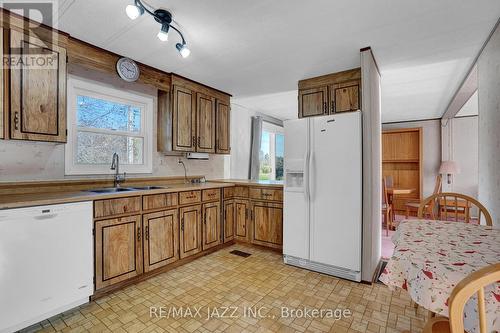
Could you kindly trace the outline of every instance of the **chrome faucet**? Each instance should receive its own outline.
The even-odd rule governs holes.
[[[121,174],[120,176],[119,169],[119,155],[115,152],[113,155],[112,159],[112,163],[110,168],[111,170],[115,170],[114,181],[114,187],[120,187],[120,184],[125,181],[126,175],[125,171],[122,176]]]

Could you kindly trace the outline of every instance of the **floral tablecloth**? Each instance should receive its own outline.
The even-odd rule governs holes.
[[[500,229],[492,227],[455,222],[416,220],[408,220],[401,223],[392,238],[395,248],[394,253],[380,277],[380,281],[392,288],[397,287],[407,290],[413,300],[421,306],[439,315],[448,316],[448,299],[455,285],[471,273],[483,267],[500,262]],[[489,332],[500,331],[500,282],[485,289],[487,318]],[[464,323],[467,333],[478,332],[477,300],[474,296],[465,306]]]

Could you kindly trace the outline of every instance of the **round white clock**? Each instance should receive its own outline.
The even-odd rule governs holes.
[[[116,65],[117,71],[120,77],[124,80],[128,82],[133,82],[137,80],[139,78],[140,72],[139,68],[135,61],[131,59],[123,57],[118,60]]]

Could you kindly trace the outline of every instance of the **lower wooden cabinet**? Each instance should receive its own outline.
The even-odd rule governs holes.
[[[95,286],[97,290],[137,276],[141,274],[143,270],[142,259],[142,240],[141,215],[104,220],[95,222]]]
[[[235,233],[235,204],[234,200],[224,200],[223,221],[223,242],[225,243],[230,241],[234,239]]]
[[[221,222],[220,218],[221,214],[220,206],[220,202],[213,202],[211,203],[206,203],[202,205],[203,231],[203,242],[202,246],[203,250],[211,248],[220,244],[220,240]]]
[[[245,241],[249,241],[249,228],[248,217],[249,213],[250,205],[248,200],[243,200],[235,199],[235,211],[234,215],[235,221],[235,238],[239,240]]]
[[[144,255],[144,271],[147,272],[165,266],[178,260],[179,258],[179,223],[177,209],[158,212],[143,215]]]
[[[252,202],[252,243],[265,246],[277,248],[282,248],[283,239],[282,241],[283,234],[283,208],[282,204],[278,204],[265,202]]]
[[[181,223],[180,238],[180,258],[184,258],[201,252],[202,248],[201,205],[193,205],[195,206],[181,207],[179,210],[179,215]]]

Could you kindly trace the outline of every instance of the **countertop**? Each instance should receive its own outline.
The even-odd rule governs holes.
[[[283,187],[283,181],[269,180],[259,180],[237,179],[218,179],[216,180],[211,180],[214,182],[230,183],[234,184],[249,185],[262,186],[279,187]]]
[[[228,187],[234,186],[234,182],[205,182],[207,183],[189,184],[154,184],[160,186],[164,186],[167,188],[150,190],[138,190],[115,193],[96,193],[85,191],[61,192],[37,193],[22,194],[0,195],[0,210],[5,209],[45,205],[57,204],[108,199],[120,197],[127,197],[144,195],[165,193],[186,191]]]

